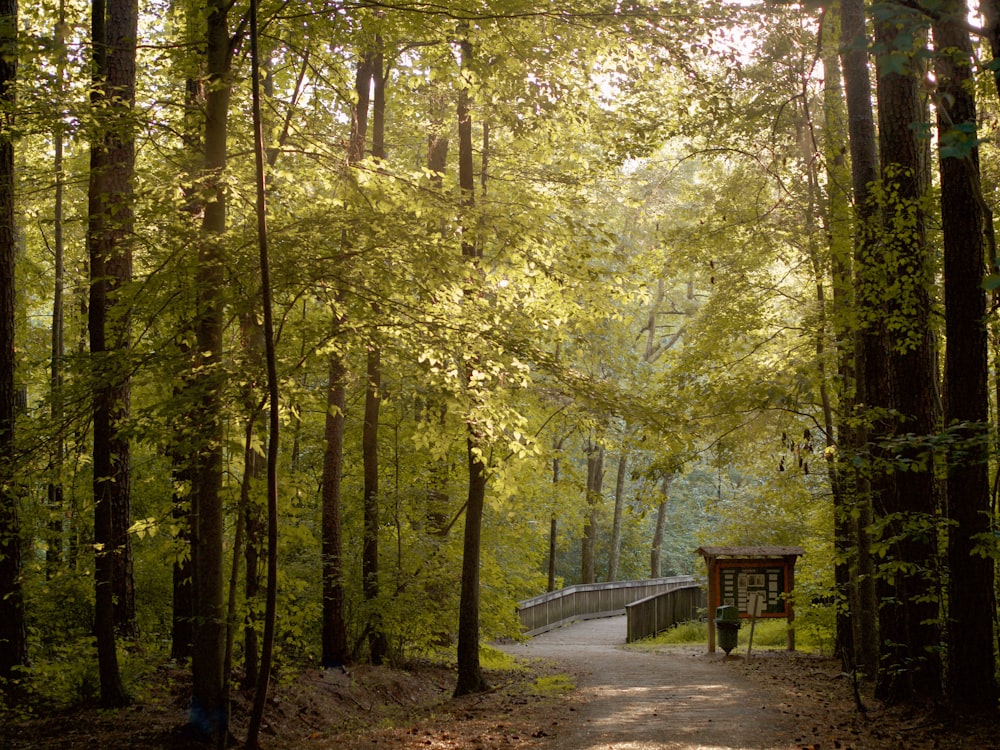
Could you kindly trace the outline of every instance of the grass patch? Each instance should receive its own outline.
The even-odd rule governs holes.
[[[517,672],[524,671],[524,666],[520,664],[512,655],[488,645],[482,644],[479,651],[480,660],[480,664],[483,669],[496,671]]]
[[[576,686],[574,679],[569,674],[558,674],[538,677],[535,681],[533,688],[534,694],[545,697],[555,697],[563,695],[574,690]]]
[[[707,645],[708,637],[707,621],[692,621],[679,624],[651,638],[646,639],[635,645],[642,649],[661,646],[690,645]],[[754,632],[753,648],[763,650],[781,650],[787,648],[787,624],[784,619],[774,618],[763,618],[758,620]],[[822,629],[813,627],[796,629],[796,650],[804,652],[827,652],[829,638]],[[738,648],[745,650],[749,643],[751,624],[750,620],[743,620],[738,636]]]

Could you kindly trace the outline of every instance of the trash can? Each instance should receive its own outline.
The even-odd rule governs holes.
[[[738,608],[731,605],[717,606],[715,622],[718,638],[718,645],[727,655],[737,646],[738,634],[741,625]]]

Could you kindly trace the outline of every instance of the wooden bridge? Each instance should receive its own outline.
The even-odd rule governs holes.
[[[703,585],[690,576],[678,576],[668,578],[575,585],[540,595],[518,603],[518,611],[522,626],[527,635],[533,636],[575,621],[626,614],[628,625],[627,641],[631,642],[654,635],[678,623],[698,619],[704,616],[706,601]]]

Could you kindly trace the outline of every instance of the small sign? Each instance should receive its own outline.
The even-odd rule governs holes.
[[[764,593],[760,591],[753,591],[748,593],[747,598],[747,611],[750,616],[754,618],[758,618],[764,613],[766,604],[766,598]]]

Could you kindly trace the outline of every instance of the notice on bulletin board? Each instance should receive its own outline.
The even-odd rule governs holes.
[[[786,612],[786,603],[783,595],[785,588],[785,566],[751,567],[729,567],[719,566],[721,604],[737,606],[741,614],[752,614],[749,607],[758,594],[763,601],[763,609],[760,616],[784,616]]]

